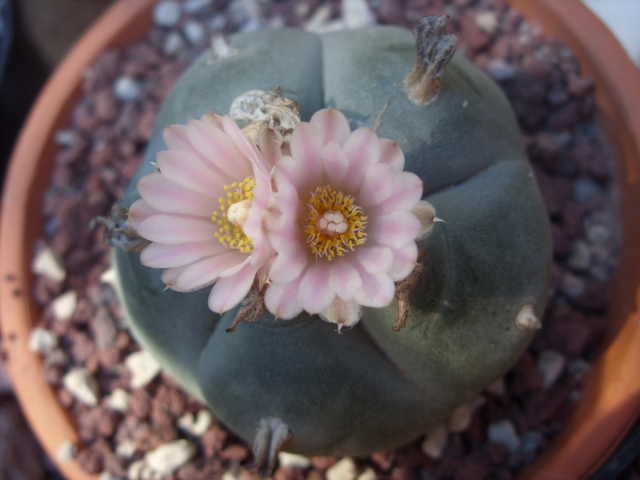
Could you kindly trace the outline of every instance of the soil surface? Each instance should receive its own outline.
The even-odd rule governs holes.
[[[309,458],[281,454],[275,479],[334,479],[509,480],[545,450],[571,411],[606,328],[607,292],[618,246],[614,176],[611,155],[596,124],[592,79],[584,76],[571,52],[559,42],[544,39],[502,0],[393,0],[333,2],[166,0],[159,3],[154,13],[155,25],[144,40],[121,51],[106,51],[86,73],[82,97],[74,109],[70,125],[55,136],[60,147],[42,209],[47,234],[34,248],[35,298],[42,307],[41,327],[32,335],[33,348],[43,353],[46,377],[76,420],[82,445],[62,445],[58,457],[75,457],[85,471],[103,475],[104,479],[125,478],[210,479],[257,478],[256,474],[243,468],[252,462],[249,448],[209,417],[204,406],[190,398],[143,353],[128,332],[110,282],[109,249],[101,243],[102,228],[88,228],[94,217],[107,215],[138,168],[160,104],[189,63],[209,47],[211,35],[290,25],[317,31],[378,23],[411,26],[423,15],[449,14],[448,32],[458,35],[460,51],[499,83],[514,108],[551,219],[554,243],[553,280],[542,328],[515,367],[474,401],[457,409],[449,420],[413,443],[398,449],[358,458]]]

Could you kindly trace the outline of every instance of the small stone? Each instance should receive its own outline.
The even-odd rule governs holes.
[[[132,389],[136,389],[144,387],[154,379],[158,375],[161,370],[161,365],[145,350],[137,352],[135,352],[129,355],[124,362],[126,366],[132,374],[131,383],[130,385]]]
[[[185,0],[182,6],[183,10],[188,13],[194,13],[205,8],[213,3],[213,0]]]
[[[330,5],[323,4],[319,6],[307,20],[304,25],[304,29],[308,31],[315,32],[319,32],[327,23],[331,18],[332,13]]]
[[[448,440],[449,432],[446,423],[442,422],[432,427],[427,433],[426,437],[421,446],[422,452],[430,458],[434,460],[438,459],[442,456]]]
[[[153,472],[147,464],[144,459],[141,459],[130,464],[130,465],[127,471],[127,476],[128,480],[151,480],[153,477]]]
[[[75,290],[70,290],[55,298],[51,305],[52,313],[55,320],[62,321],[67,321],[72,317],[77,305],[78,299],[77,294]]]
[[[517,328],[521,330],[534,330],[542,328],[542,325],[539,319],[535,313],[531,305],[526,305],[521,308],[516,317],[515,322]]]
[[[85,368],[79,367],[71,370],[63,377],[63,385],[77,400],[90,407],[97,406],[99,400],[98,395],[98,386],[96,381]]]
[[[294,468],[305,469],[311,466],[311,462],[309,458],[301,455],[293,454],[286,452],[280,452],[278,455],[278,460],[280,467],[287,468]]]
[[[203,409],[198,412],[196,418],[192,413],[188,413],[179,418],[177,422],[179,428],[193,435],[198,437],[204,434],[210,427],[213,421],[213,418],[211,414],[208,410]]]
[[[504,377],[500,377],[492,383],[486,388],[486,392],[496,396],[504,396],[507,391],[505,382]]]
[[[76,132],[71,129],[61,130],[57,131],[54,135],[54,139],[55,143],[59,146],[65,147],[69,147],[73,146],[76,140]]]
[[[542,432],[536,430],[532,430],[524,434],[521,438],[521,442],[520,451],[528,455],[534,454],[538,451],[541,446],[544,439],[544,436]]]
[[[579,178],[574,185],[573,198],[582,205],[586,204],[598,194],[601,192],[601,187],[597,182],[590,178]]]
[[[376,473],[372,468],[368,467],[357,477],[357,480],[377,480],[378,478],[377,474]]]
[[[117,444],[114,451],[117,457],[124,458],[132,458],[136,451],[136,444],[135,440],[131,439],[126,439]]]
[[[168,56],[175,56],[183,50],[185,45],[182,36],[178,32],[172,31],[166,36],[163,46],[163,53]]]
[[[506,81],[513,80],[516,76],[517,71],[515,67],[503,59],[499,58],[494,58],[489,61],[486,66],[485,69],[490,76],[497,82],[502,82]]]
[[[48,353],[55,349],[58,345],[58,335],[54,332],[47,329],[36,327],[31,332],[29,339],[29,348],[31,351],[43,354]]]
[[[591,368],[591,363],[586,360],[582,359],[577,359],[572,361],[567,365],[567,369],[568,373],[572,375],[577,381],[582,382],[587,374]]]
[[[328,469],[325,474],[326,480],[355,480],[357,477],[357,468],[355,463],[352,458],[348,457],[344,457],[339,461]]]
[[[75,457],[77,453],[77,449],[76,445],[71,442],[67,441],[61,444],[56,453],[56,458],[63,462],[71,461]]]
[[[561,278],[560,285],[560,289],[562,293],[571,298],[575,298],[580,296],[585,290],[586,286],[585,281],[580,277],[569,272],[565,272]]]
[[[448,422],[448,428],[450,432],[457,433],[466,431],[469,427],[471,423],[472,417],[475,411],[487,401],[483,396],[478,396],[473,400],[459,406],[450,414]]]
[[[367,26],[375,25],[376,21],[376,18],[365,0],[342,0],[341,5],[343,22],[347,28],[359,28]]]
[[[573,271],[582,272],[588,270],[591,264],[591,253],[589,245],[583,240],[576,240],[573,244],[571,254],[568,260],[568,265]]]
[[[49,246],[45,246],[36,253],[31,265],[32,271],[35,275],[43,276],[55,282],[61,282],[65,280],[66,276],[66,272],[60,259]]]
[[[120,388],[115,388],[112,392],[107,399],[107,404],[110,409],[117,411],[125,413],[129,407],[130,396],[128,392]]]
[[[193,45],[197,45],[203,42],[205,38],[205,30],[202,24],[194,20],[190,20],[184,25],[183,30],[184,35],[189,42]]]
[[[498,19],[495,13],[491,11],[484,11],[479,13],[475,17],[475,21],[476,25],[482,29],[485,33],[489,35],[493,35],[496,31],[499,25]]]
[[[509,420],[506,419],[490,424],[488,428],[488,438],[489,442],[499,444],[505,446],[510,452],[514,452],[520,447],[521,441],[517,434],[513,423]]]
[[[557,351],[553,350],[544,350],[539,355],[537,361],[537,367],[542,375],[542,387],[547,388],[554,384],[564,370],[566,363],[566,359],[564,355]]]
[[[170,474],[190,460],[196,454],[196,447],[190,441],[183,439],[163,444],[156,448],[156,449],[145,454],[144,460],[154,473],[159,475],[161,478]]]
[[[120,477],[118,477],[108,472],[104,471],[103,473],[102,471],[98,477],[98,480],[124,480]]]
[[[163,0],[155,6],[153,13],[153,18],[156,25],[162,27],[172,27],[176,25],[180,19],[182,13],[181,10],[180,5],[177,1],[171,0]]]
[[[141,88],[138,82],[132,77],[128,75],[122,75],[115,80],[113,89],[115,94],[118,99],[124,102],[129,102],[137,100],[140,96],[141,92]]]

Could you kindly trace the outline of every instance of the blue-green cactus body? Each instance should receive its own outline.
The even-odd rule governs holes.
[[[304,314],[291,321],[276,320],[267,313],[256,323],[241,323],[234,333],[224,332],[235,316],[235,309],[220,317],[207,309],[208,289],[188,294],[165,291],[159,271],[140,266],[139,254],[114,251],[122,299],[134,335],[187,390],[208,403],[219,420],[250,441],[261,418],[278,417],[290,427],[292,438],[285,449],[306,454],[360,454],[391,448],[413,439],[505,372],[525,349],[535,330],[517,328],[515,318],[529,304],[540,318],[547,295],[551,246],[547,215],[527,161],[515,120],[506,99],[489,79],[457,55],[449,64],[441,81],[442,89],[437,99],[425,108],[410,102],[403,89],[403,79],[413,66],[416,48],[411,32],[396,28],[378,27],[369,29],[317,35],[295,30],[266,31],[240,35],[231,39],[237,55],[215,61],[205,54],[184,74],[162,109],[139,176],[151,172],[156,152],[163,150],[162,129],[169,124],[183,124],[208,112],[227,113],[233,100],[248,90],[282,88],[284,96],[298,103],[303,121],[320,109],[331,105],[345,114],[353,127],[372,126],[383,109],[378,135],[396,140],[406,155],[406,168],[423,178],[425,197],[445,222],[436,224],[431,235],[419,244],[425,269],[411,298],[411,310],[404,330],[392,332],[397,304],[384,309],[367,309],[362,320],[352,329],[338,334],[335,326]],[[138,197],[134,181],[121,204],[126,208]]]

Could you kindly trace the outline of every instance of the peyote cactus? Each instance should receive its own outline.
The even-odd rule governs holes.
[[[551,244],[548,220],[509,105],[496,85],[462,58],[454,55],[455,42],[445,34],[442,17],[422,21],[418,33],[418,56],[412,32],[397,28],[379,27],[318,35],[290,29],[241,34],[231,39],[233,55],[215,60],[207,53],[184,74],[163,106],[142,168],[120,204],[128,209],[139,196],[135,187],[138,178],[153,171],[157,153],[166,149],[162,136],[165,125],[186,123],[210,112],[227,113],[234,101],[249,91],[283,89],[282,109],[289,110],[295,101],[304,122],[328,105],[345,114],[352,128],[376,126],[378,136],[396,141],[405,156],[405,169],[422,179],[423,197],[434,206],[441,221],[418,240],[419,267],[396,285],[397,302],[382,308],[366,308],[358,324],[339,333],[336,326],[304,312],[289,320],[275,319],[271,313],[258,309],[256,322],[235,324],[239,306],[220,315],[208,309],[209,288],[185,294],[166,289],[160,270],[141,265],[139,253],[114,250],[121,296],[131,328],[138,339],[187,390],[207,403],[222,422],[248,441],[255,440],[256,462],[268,466],[279,448],[307,455],[358,455],[395,447],[412,440],[504,373],[525,349],[539,324],[548,289]],[[260,145],[264,154],[278,134],[262,129],[254,135],[273,135]],[[285,259],[289,247],[285,244],[275,248]],[[272,183],[277,187],[278,175],[272,173]],[[262,285],[251,294],[262,296]],[[394,235],[393,228],[377,236]]]

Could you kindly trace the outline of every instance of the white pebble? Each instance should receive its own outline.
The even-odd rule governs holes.
[[[59,130],[55,132],[54,139],[57,145],[66,147],[70,147],[75,143],[76,137],[74,130],[70,129],[65,129],[63,130]]]
[[[499,82],[504,81],[511,80],[515,78],[517,71],[515,67],[503,59],[497,58],[490,60],[487,64],[486,68],[487,72],[494,80]]]
[[[517,328],[524,331],[529,330],[534,330],[539,329],[543,326],[540,321],[536,315],[531,305],[524,305],[520,310],[516,316],[515,323]]]
[[[177,422],[179,428],[195,436],[201,436],[209,429],[213,421],[213,418],[211,414],[208,410],[203,409],[198,412],[196,418],[192,413],[188,413],[179,418]]]
[[[51,307],[53,316],[57,321],[65,321],[71,318],[77,306],[77,294],[75,290],[70,290],[60,295],[52,301]]]
[[[32,271],[35,275],[43,276],[55,282],[62,282],[66,277],[66,272],[63,267],[62,262],[49,246],[45,246],[36,253],[31,265]]]
[[[280,452],[278,455],[278,460],[281,467],[288,468],[298,468],[303,469],[307,468],[312,465],[310,459],[304,456],[290,453],[286,452]]]
[[[120,388],[115,388],[107,399],[107,404],[109,408],[115,411],[123,412],[127,411],[129,406],[130,396],[128,392]]]
[[[137,352],[135,352],[129,355],[124,361],[125,365],[132,374],[131,383],[130,385],[132,389],[142,388],[150,382],[158,375],[161,370],[160,364],[145,350]]]
[[[114,267],[112,266],[111,265],[108,269],[103,272],[100,276],[100,282],[114,286],[118,285],[117,284],[117,274]]]
[[[376,23],[376,18],[365,0],[342,0],[341,4],[342,16],[344,23],[347,28],[358,28],[373,25]]]
[[[136,451],[136,442],[132,439],[125,439],[116,445],[115,450],[115,455],[121,458],[132,458]]]
[[[184,49],[184,41],[181,35],[177,32],[172,31],[166,36],[163,46],[163,53],[169,56],[173,56],[177,54]]]
[[[130,465],[127,471],[127,478],[130,480],[152,480],[153,476],[153,472],[144,459],[141,459],[130,464]]]
[[[330,6],[326,4],[322,4],[314,11],[310,18],[306,21],[304,25],[304,29],[313,32],[319,31],[322,27],[328,23],[330,19],[332,14]]]
[[[573,244],[571,254],[568,260],[568,265],[573,271],[580,272],[588,270],[591,265],[591,251],[589,246],[585,240],[576,240]]]
[[[43,354],[50,352],[58,346],[58,335],[54,332],[47,329],[36,327],[31,331],[29,339],[29,348],[31,351]]]
[[[485,11],[477,14],[475,18],[475,22],[478,27],[483,30],[486,34],[490,35],[494,34],[497,29],[499,24],[498,19],[495,13],[490,11]]]
[[[153,18],[156,25],[162,27],[172,27],[177,24],[181,16],[181,10],[180,5],[177,1],[171,0],[163,0],[154,7]]]
[[[537,361],[537,368],[541,373],[543,378],[542,383],[543,388],[547,388],[554,384],[564,370],[566,363],[566,359],[564,355],[557,351],[553,350],[544,350],[539,355]]]
[[[450,415],[448,421],[448,428],[450,432],[457,433],[466,431],[471,423],[474,412],[486,402],[486,400],[483,396],[479,396],[474,399],[457,407]]]
[[[339,461],[328,469],[327,470],[325,476],[326,480],[355,480],[357,477],[357,469],[355,463],[352,458],[348,457],[344,457]]]
[[[61,461],[65,462],[70,461],[74,458],[77,453],[77,449],[76,445],[71,442],[67,441],[61,444],[56,452],[56,458]]]
[[[205,30],[202,24],[194,20],[189,20],[184,26],[183,31],[184,35],[189,42],[193,45],[197,45],[201,43],[205,37]]]
[[[140,98],[141,88],[138,82],[132,77],[128,75],[122,75],[117,78],[114,84],[114,93],[118,99],[124,102],[134,101]]]
[[[104,471],[99,475],[98,480],[123,480],[119,477],[117,477],[108,472]]]
[[[520,445],[520,439],[517,434],[513,423],[509,420],[506,419],[490,424],[488,428],[488,438],[489,442],[503,445],[511,452],[516,451]]]
[[[185,0],[183,4],[183,10],[188,13],[193,13],[198,11],[208,6],[213,3],[213,0]]]
[[[76,399],[88,406],[92,407],[98,405],[98,386],[96,381],[86,369],[81,367],[70,370],[63,378],[63,385]]]
[[[162,477],[168,475],[187,462],[196,454],[196,448],[192,443],[185,439],[182,439],[163,444],[158,447],[154,450],[147,453],[144,458],[145,462],[151,467],[152,471]]]
[[[424,454],[430,458],[435,460],[441,457],[448,440],[449,433],[447,425],[445,422],[441,422],[432,427],[427,433],[421,447]]]
[[[372,468],[368,467],[357,477],[357,480],[377,480],[378,477],[376,473]]]

